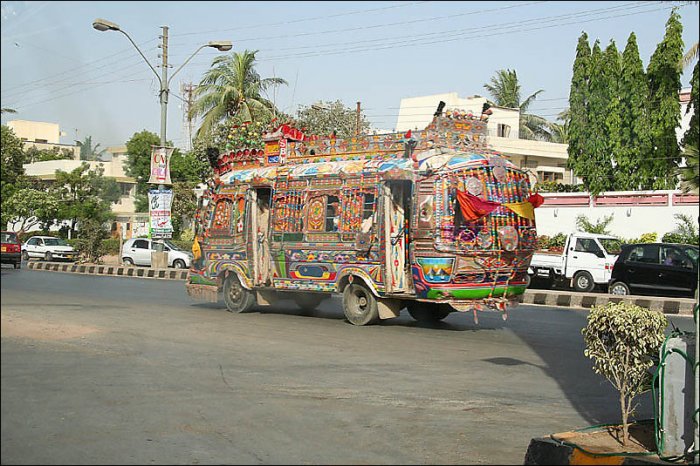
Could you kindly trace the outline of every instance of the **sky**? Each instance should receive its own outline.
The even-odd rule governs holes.
[[[87,2],[41,1],[1,1],[1,105],[17,110],[17,114],[2,114],[2,124],[15,119],[58,123],[64,134],[60,143],[71,144],[88,136],[102,148],[122,145],[137,132],[147,130],[160,135],[161,115],[159,96],[161,26],[169,26],[168,56],[171,94],[168,106],[167,139],[183,149],[187,144],[181,87],[185,83],[197,84],[220,51],[204,47],[176,75],[172,75],[199,47],[209,41],[228,40],[234,44],[231,53],[257,49],[256,69],[262,77],[280,77],[289,83],[271,90],[267,95],[281,110],[293,115],[302,105],[339,100],[353,110],[357,101],[374,129],[390,131],[396,126],[401,98],[455,92],[461,97],[476,95],[490,96],[484,86],[499,69],[516,70],[524,97],[543,89],[529,110],[553,121],[567,103],[577,40],[584,31],[604,48],[612,39],[622,51],[631,32],[635,33],[645,67],[661,39],[672,7],[677,7],[682,20],[685,49],[698,40],[698,2],[658,1],[506,1],[490,2],[380,1],[322,2],[91,1]],[[151,69],[125,35],[115,31],[99,32],[91,26],[96,17],[116,23],[134,41],[158,74]],[[691,67],[682,76],[683,87],[689,86]]]

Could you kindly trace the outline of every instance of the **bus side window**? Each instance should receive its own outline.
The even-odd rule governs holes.
[[[338,196],[332,195],[328,195],[326,201],[325,227],[325,231],[330,232],[337,232],[339,228],[340,210],[339,204],[339,200]]]

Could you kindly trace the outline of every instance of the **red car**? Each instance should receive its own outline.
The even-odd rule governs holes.
[[[15,269],[21,268],[21,244],[16,233],[12,232],[2,231],[0,234],[1,243],[0,250],[0,263],[12,263]]]

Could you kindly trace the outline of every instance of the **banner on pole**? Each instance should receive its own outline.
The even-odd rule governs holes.
[[[150,169],[150,177],[148,183],[157,184],[171,184],[170,171],[170,160],[171,156],[174,151],[174,148],[156,146],[152,146]]]
[[[172,190],[149,190],[149,196],[150,234],[151,239],[161,239],[172,238],[173,230],[171,219],[171,210],[173,195]]]

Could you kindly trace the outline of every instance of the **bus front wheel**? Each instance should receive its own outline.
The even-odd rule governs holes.
[[[244,288],[235,274],[231,273],[225,280],[223,289],[224,301],[229,311],[235,313],[239,313],[246,312],[252,308],[255,303],[255,298],[252,292]]]
[[[352,283],[348,285],[343,292],[343,307],[344,313],[349,322],[355,325],[362,326],[376,323],[379,319],[378,307],[377,300],[369,289],[364,285]]]

